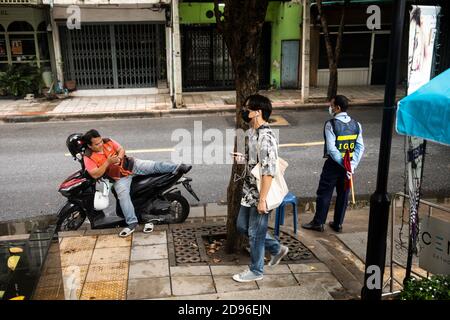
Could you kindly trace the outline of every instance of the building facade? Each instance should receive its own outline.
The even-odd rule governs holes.
[[[47,28],[49,23],[48,10],[40,0],[0,0],[0,72],[6,70],[8,66],[32,63],[41,68],[51,79],[53,54],[51,49],[53,46],[51,36]]]
[[[0,0],[0,71],[4,71],[10,64],[33,63],[40,67],[47,84],[74,82],[79,95],[170,93],[175,107],[182,105],[182,91],[228,90],[234,88],[234,78],[230,58],[221,34],[217,31],[214,14],[214,3],[210,0],[20,0]],[[270,1],[263,29],[259,67],[260,88],[289,89],[301,89],[303,96],[307,101],[309,86],[327,86],[329,74],[327,56],[315,0],[293,0],[289,1]],[[387,0],[364,1],[357,0],[347,8],[340,61],[338,65],[339,77],[339,86],[352,85],[381,85],[385,83],[392,16],[392,2]],[[342,1],[323,1],[333,43],[335,41],[339,23]],[[381,29],[369,30],[366,24],[368,16],[367,7],[375,3],[381,10]],[[440,32],[441,42],[438,55],[441,67],[449,64],[447,33]],[[405,81],[407,72],[407,41],[403,41],[400,81]],[[448,27],[448,1],[433,0],[443,6],[442,29]],[[408,23],[405,23],[404,35],[408,34]],[[405,12],[405,22],[410,14]]]

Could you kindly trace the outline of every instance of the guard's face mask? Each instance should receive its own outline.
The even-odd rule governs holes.
[[[334,114],[332,106],[329,106],[328,113],[332,116],[334,116]]]

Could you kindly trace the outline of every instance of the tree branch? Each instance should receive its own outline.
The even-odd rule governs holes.
[[[336,42],[335,55],[335,62],[337,65],[339,60],[341,49],[344,24],[345,11],[348,3],[348,0],[346,0],[342,9],[342,13],[340,22],[338,34]]]
[[[219,9],[219,0],[214,0],[214,11],[216,19],[217,28],[220,33],[223,33],[225,28],[225,23],[221,20],[222,16],[222,14]]]
[[[329,64],[330,69],[332,65],[335,61],[334,52],[333,54],[332,44],[330,39],[327,21],[323,11],[322,10],[322,0],[317,0],[316,4],[318,9],[321,22],[322,30],[323,28],[324,38],[326,43],[326,47]]]

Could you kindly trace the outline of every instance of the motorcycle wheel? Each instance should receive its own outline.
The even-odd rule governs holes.
[[[86,217],[86,215],[79,207],[75,206],[71,207],[64,211],[60,213],[57,223],[57,231],[73,231],[78,229],[83,223]]]
[[[190,206],[187,200],[181,195],[177,193],[169,193],[165,195],[166,200],[170,202],[170,212],[168,215],[170,216],[168,220],[169,223],[181,223],[185,221],[189,214],[190,208]]]

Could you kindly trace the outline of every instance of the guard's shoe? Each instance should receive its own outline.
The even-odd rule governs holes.
[[[333,222],[331,221],[330,220],[329,225],[334,231],[339,233],[342,232],[342,225],[337,225]]]
[[[286,246],[282,245],[281,244],[280,251],[277,255],[271,257],[271,259],[268,264],[268,266],[274,266],[278,265],[282,258],[288,254],[289,250],[290,249]]]
[[[309,222],[311,223],[302,224],[302,227],[306,229],[322,232],[324,231],[324,229],[323,224],[318,224],[313,221]]]
[[[258,275],[248,269],[241,273],[233,275],[233,280],[237,281],[238,282],[249,282],[253,281],[262,280],[263,279],[263,275]]]

